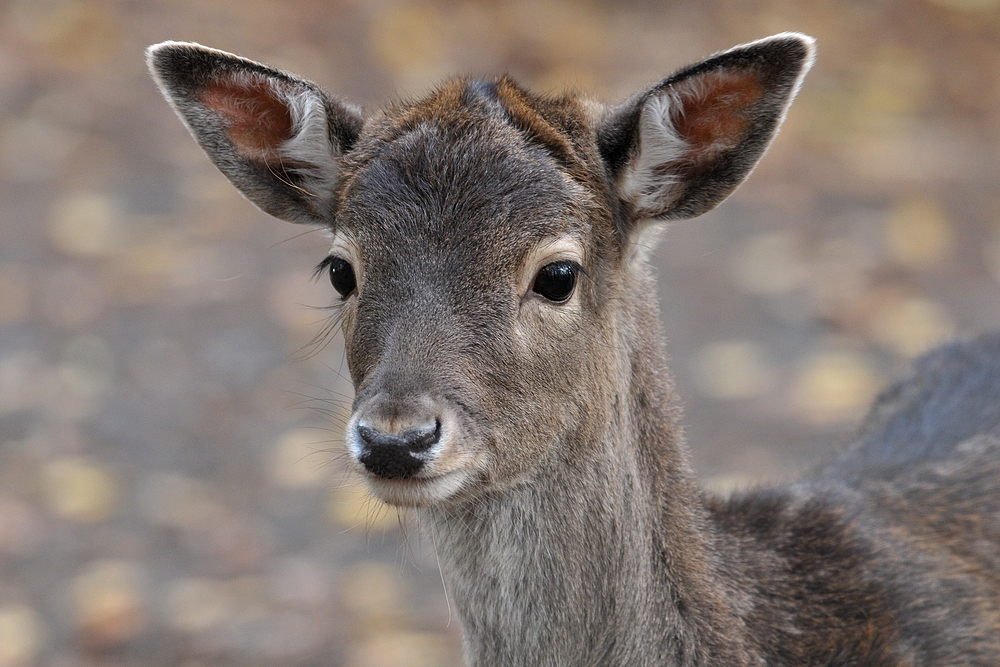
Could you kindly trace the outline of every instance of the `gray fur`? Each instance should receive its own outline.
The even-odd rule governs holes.
[[[1000,444],[996,406],[1000,403],[1000,338],[989,337],[934,353],[877,403],[855,446],[836,462],[795,485],[719,498],[701,492],[688,462],[679,407],[667,366],[652,274],[636,244],[652,220],[695,216],[718,204],[749,174],[772,140],[812,59],[812,39],[789,32],[724,52],[686,68],[613,108],[566,96],[534,96],[508,79],[452,80],[421,101],[395,105],[366,120],[298,78],[193,44],[154,47],[150,61],[162,88],[216,164],[259,206],[287,219],[321,222],[335,233],[331,256],[355,275],[341,302],[347,359],[357,394],[346,436],[350,458],[375,495],[393,504],[417,507],[438,548],[444,580],[462,624],[468,662],[472,667],[567,666],[893,666],[1000,665]],[[320,205],[253,165],[279,154],[293,132],[286,102],[299,94],[323,101],[331,133],[318,149],[293,141],[295,155],[322,155],[301,168],[303,182],[326,184]],[[554,265],[579,268],[571,295],[552,299],[537,281]],[[260,133],[247,119],[247,109],[260,109]]]

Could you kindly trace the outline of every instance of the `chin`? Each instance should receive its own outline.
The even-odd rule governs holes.
[[[443,503],[465,494],[474,477],[472,471],[459,469],[434,476],[389,479],[366,474],[365,481],[369,489],[374,496],[385,503],[398,507],[420,508]]]

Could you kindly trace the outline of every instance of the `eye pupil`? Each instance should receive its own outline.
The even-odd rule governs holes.
[[[339,257],[332,256],[323,261],[329,273],[330,282],[343,299],[350,295],[356,288],[356,280],[353,269],[349,262]]]
[[[558,303],[565,302],[572,295],[580,267],[577,263],[569,261],[560,261],[545,265],[539,270],[531,290],[550,301]]]

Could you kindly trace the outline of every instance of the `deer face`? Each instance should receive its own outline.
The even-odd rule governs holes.
[[[532,142],[503,118],[503,87],[457,82],[426,105],[384,118],[375,132],[362,134],[344,171],[332,260],[353,270],[355,287],[343,297],[346,354],[356,389],[354,413],[347,430],[346,445],[380,497],[400,504],[420,504],[515,481],[552,457],[571,456],[570,444],[605,421],[603,402],[592,398],[607,383],[614,361],[599,350],[613,344],[605,313],[617,246],[607,205],[608,189],[595,192],[568,173],[545,147]],[[581,170],[588,151],[597,165],[593,141],[579,148]]]
[[[487,82],[453,80],[421,102],[393,107],[365,121],[354,108],[327,97],[314,85],[270,68],[196,45],[168,43],[150,49],[150,64],[161,88],[218,167],[257,205],[280,218],[328,226],[334,234],[333,247],[323,264],[340,299],[347,356],[357,395],[345,438],[349,456],[377,496],[392,504],[417,506],[472,497],[530,481],[551,467],[585,456],[608,428],[630,375],[628,313],[643,306],[636,277],[641,235],[652,220],[694,216],[715,206],[739,184],[766,149],[811,58],[811,41],[799,35],[783,35],[725,52],[682,71],[612,109],[572,98],[538,98],[504,78]]]

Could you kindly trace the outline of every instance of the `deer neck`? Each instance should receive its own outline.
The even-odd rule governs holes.
[[[725,592],[734,589],[717,565],[704,505],[680,441],[679,414],[662,347],[657,312],[630,323],[636,337],[622,346],[624,362],[629,365],[607,429],[582,449],[593,453],[582,460],[557,461],[542,474],[511,489],[459,507],[434,507],[426,510],[447,589],[463,627],[468,663],[475,667],[490,665],[747,665],[740,626]]]

